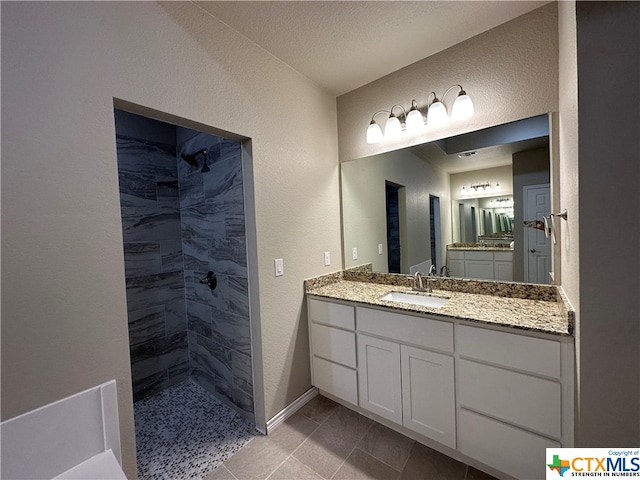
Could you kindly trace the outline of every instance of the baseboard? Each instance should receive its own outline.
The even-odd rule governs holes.
[[[312,387],[278,413],[267,422],[266,429],[267,436],[271,430],[275,428],[295,413],[315,397],[318,395],[318,390],[316,387]]]

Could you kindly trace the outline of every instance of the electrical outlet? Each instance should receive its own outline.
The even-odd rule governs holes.
[[[383,254],[383,244],[378,244],[378,254],[381,255]]]
[[[329,251],[325,252],[324,253],[324,265],[326,266],[330,266],[331,262],[331,258],[330,253]]]
[[[276,277],[284,275],[283,259],[275,259],[274,262],[275,275]]]
[[[358,256],[357,247],[353,247],[352,250],[352,260],[357,260]]]

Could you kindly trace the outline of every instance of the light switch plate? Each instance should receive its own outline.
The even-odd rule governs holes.
[[[283,259],[275,259],[274,262],[275,275],[276,277],[284,275]]]
[[[330,252],[328,251],[326,252],[324,252],[324,265],[326,266],[330,266],[331,261]]]
[[[381,255],[382,255],[383,251],[383,246],[382,244],[378,244],[378,254]]]
[[[358,256],[357,247],[353,247],[352,250],[352,258],[353,260],[357,260]]]

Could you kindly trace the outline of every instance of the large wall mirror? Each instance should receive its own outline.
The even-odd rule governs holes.
[[[452,277],[475,278],[532,283],[549,283],[552,266],[552,246],[544,231],[534,227],[551,209],[549,134],[549,115],[541,115],[530,118],[436,141],[342,163],[341,170],[344,261],[347,268],[370,263],[376,272],[412,274],[418,271],[426,274],[433,264],[439,272],[446,264]]]

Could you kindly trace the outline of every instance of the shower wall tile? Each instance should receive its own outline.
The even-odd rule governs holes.
[[[169,376],[169,371],[176,373],[178,366],[189,361],[189,356],[186,331],[184,332],[143,343],[131,348],[134,398],[140,399],[152,394],[180,381],[178,375]]]
[[[151,240],[172,239],[180,238],[181,234],[180,221],[180,212],[179,208],[165,207],[122,207],[123,236],[126,242],[138,242]]]
[[[218,342],[227,348],[247,355],[251,355],[251,349],[250,326],[249,317],[244,317],[225,311],[221,311],[213,309],[211,325],[212,327],[212,338],[216,338]]]
[[[182,271],[184,268],[182,242],[179,238],[174,240],[162,240],[160,243],[161,262],[162,266],[162,272]]]
[[[185,135],[186,141],[178,147],[179,152],[192,152],[207,148],[207,163],[211,172],[200,173],[203,158],[199,157],[199,168],[191,168],[184,162],[178,162],[178,174],[180,181],[180,198],[190,354],[192,379],[245,416],[253,418],[253,407],[251,377],[251,348],[249,318],[247,270],[241,150],[239,143],[204,134]],[[198,282],[210,270],[215,271],[218,287],[213,291]]]
[[[165,303],[165,318],[167,335],[171,335],[175,333],[187,331],[186,312],[185,301],[182,295],[174,301]],[[177,272],[181,274],[183,272]]]
[[[129,278],[126,282],[126,287],[128,303],[128,310],[133,311],[156,306],[168,304],[178,301],[183,300],[184,289],[182,272],[171,272],[139,277]]]
[[[161,248],[159,243],[151,242],[126,242],[124,246],[125,274],[128,278],[155,274],[162,272],[162,267]]]
[[[205,272],[209,270],[209,256],[211,249],[211,239],[200,237],[190,237],[188,238],[184,238],[183,243],[184,267],[190,270],[205,271]]]
[[[158,202],[158,206],[166,206],[179,209],[180,205],[179,192],[179,184],[177,178],[172,180],[166,179],[156,179],[156,189]]]
[[[247,279],[242,277],[230,276],[228,284],[229,288],[228,293],[229,297],[228,298],[230,312],[245,317],[249,317],[248,281]]]
[[[235,386],[246,394],[252,396],[253,394],[252,370],[251,357],[247,355],[238,352],[232,351],[232,372],[234,384]]]
[[[148,308],[129,312],[128,316],[130,345],[135,345],[165,336],[165,310],[163,305],[158,307]]]
[[[228,238],[220,239],[213,239],[211,247],[207,253],[209,254],[209,267],[215,272],[228,275],[247,277],[246,244],[244,237],[238,237]]]

